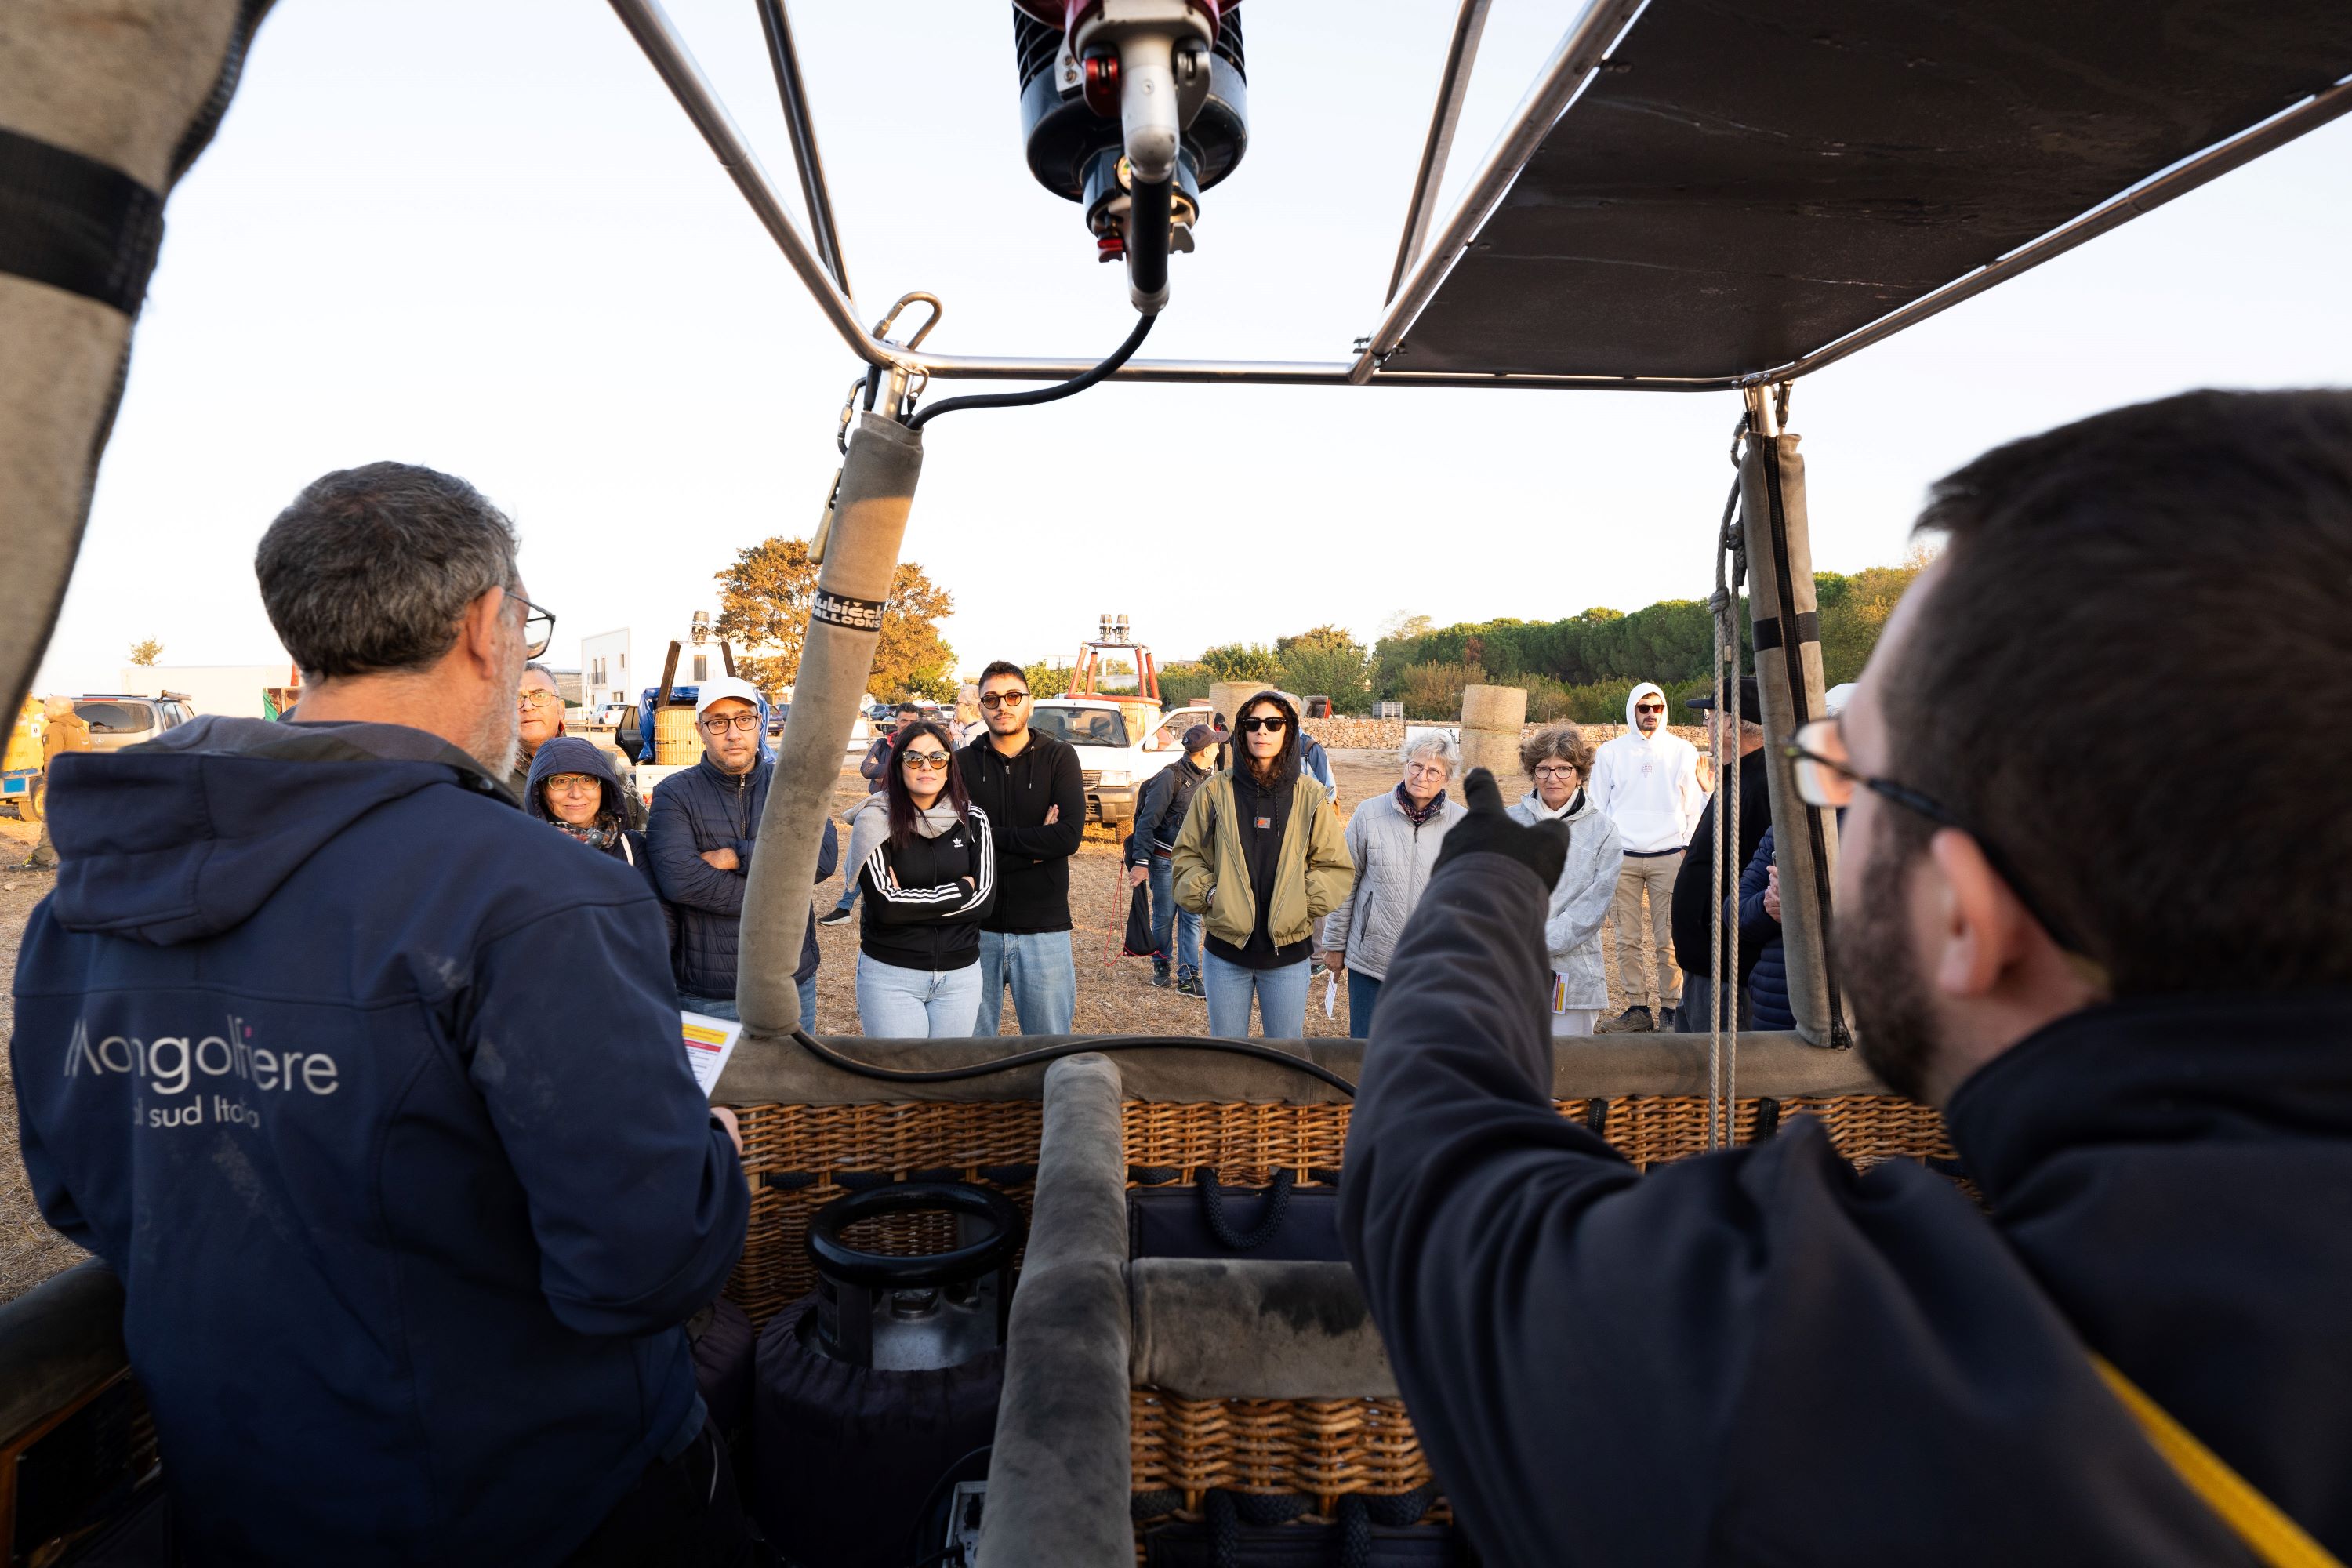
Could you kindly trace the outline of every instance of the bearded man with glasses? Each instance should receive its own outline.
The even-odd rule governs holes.
[[[504,786],[516,755],[520,676],[551,637],[552,617],[523,597],[513,527],[471,484],[429,468],[387,462],[327,475],[307,487],[262,534],[254,563],[264,608],[301,675],[302,699],[286,722],[203,715],[136,749],[58,758],[50,816],[67,867],[28,925],[16,970],[13,1053],[25,1169],[46,1219],[120,1274],[129,1360],[152,1411],[177,1542],[189,1561],[257,1563],[652,1561],[695,1565],[740,1561],[748,1538],[722,1437],[708,1423],[683,1323],[716,1296],[743,1246],[750,1203],[730,1116],[711,1110],[686,1068],[658,901],[635,871],[531,820]]]
[[[1892,1157],[1857,1173],[1813,1117],[1789,1117],[1770,1137],[1638,1174],[1579,1118],[1559,1115],[1539,1011],[1545,900],[1566,846],[1502,819],[1480,774],[1399,949],[1365,1058],[1346,1151],[1339,1227],[1421,1439],[1482,1560],[1499,1563],[2324,1565],[2352,1558],[2352,1363],[2343,1319],[2352,1277],[2352,843],[2342,816],[2352,741],[2352,392],[2188,395],[2110,413],[1996,449],[1934,486],[1921,524],[1946,542],[1893,613],[1842,715],[1792,736],[1795,789],[1810,806],[1843,811],[1831,941],[1863,1060],[1893,1091],[1937,1105],[1969,1191],[1925,1163]],[[2296,692],[2294,737],[2246,736],[2221,763],[2182,749],[2197,721],[2224,725],[2285,676]]]

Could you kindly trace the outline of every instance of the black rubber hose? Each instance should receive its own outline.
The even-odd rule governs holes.
[[[1126,341],[1110,356],[1088,371],[1067,381],[1026,392],[954,397],[921,408],[906,422],[910,429],[919,429],[927,421],[945,412],[968,408],[1023,406],[1042,404],[1070,396],[1099,382],[1127,362],[1141,345],[1156,318],[1143,315]]]
[[[1131,288],[1139,297],[1157,298],[1165,293],[1168,282],[1169,252],[1174,184],[1172,180],[1157,184],[1138,184],[1132,188],[1126,246]]]
[[[1252,1042],[1197,1037],[1120,1036],[1088,1038],[952,1068],[918,1069],[887,1068],[850,1058],[820,1043],[803,1029],[795,1028],[792,1037],[808,1052],[828,1065],[860,1077],[898,1083],[936,1083],[970,1079],[1081,1054],[1140,1049],[1192,1049],[1251,1057],[1304,1073],[1354,1098],[1357,1085],[1315,1062]]]

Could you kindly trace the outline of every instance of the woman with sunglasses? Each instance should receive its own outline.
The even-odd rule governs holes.
[[[1265,1037],[1296,1037],[1303,1033],[1309,975],[1318,924],[1349,896],[1354,869],[1326,788],[1300,767],[1300,728],[1294,707],[1276,692],[1265,690],[1241,705],[1233,764],[1199,786],[1171,855],[1175,900],[1202,918],[1205,929],[1202,975],[1213,1037],[1246,1037],[1253,999]]]
[[[992,907],[994,858],[988,819],[966,795],[948,728],[934,719],[904,724],[895,735],[883,791],[866,796],[852,813],[850,856],[865,898],[856,990],[864,1034],[877,1038],[961,1038],[971,1036],[981,1000],[979,923]]]

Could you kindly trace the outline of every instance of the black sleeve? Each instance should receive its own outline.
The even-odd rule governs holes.
[[[840,847],[838,831],[829,813],[824,820],[814,881],[820,884],[834,875],[838,867]]]
[[[1082,843],[1086,821],[1086,800],[1082,772],[1076,749],[1066,744],[1057,748],[1049,802],[1059,808],[1059,819],[1052,825],[1018,826],[1001,822],[992,825],[1001,853],[1034,861],[1074,856]]]
[[[967,835],[969,863],[964,879],[929,888],[891,887],[877,880],[870,856],[861,876],[872,917],[886,925],[964,922],[981,921],[993,905],[995,895],[995,858],[990,839],[990,818],[976,809],[971,814],[971,832]],[[886,846],[882,858],[887,862],[891,858]]]
[[[1918,1559],[1922,1542],[1969,1542],[1966,1561],[2195,1563],[2210,1547],[2215,1527],[2099,1383],[2080,1343],[2000,1234],[1943,1178],[1899,1158],[1856,1175],[1811,1117],[1796,1117],[1769,1141],[1636,1173],[1597,1135],[1550,1103],[1541,931],[1548,889],[1509,858],[1472,853],[1438,869],[1394,951],[1367,1050],[1344,1161],[1339,1229],[1426,1452],[1484,1560],[1500,1563],[1859,1563]]]
[[[1150,855],[1154,831],[1167,806],[1174,769],[1172,764],[1147,781],[1140,797],[1137,816],[1128,840],[1124,858],[1128,866],[1146,865]]]

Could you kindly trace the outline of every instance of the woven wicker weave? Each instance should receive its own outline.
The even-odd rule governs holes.
[[[807,1218],[817,1207],[859,1186],[920,1176],[998,1186],[1028,1212],[1042,1122],[1038,1102],[1014,1100],[814,1106],[768,1104],[739,1108],[747,1170],[755,1181],[750,1237],[728,1292],[757,1323],[814,1287],[804,1247]],[[1144,1180],[1189,1182],[1205,1165],[1225,1182],[1256,1184],[1286,1168],[1303,1184],[1328,1180],[1342,1164],[1349,1108],[1343,1104],[1170,1103],[1129,1101],[1122,1109],[1126,1154],[1132,1174]],[[1816,1115],[1842,1152],[1863,1166],[1889,1156],[1948,1157],[1952,1153],[1937,1113],[1924,1106],[1883,1096],[1783,1101],[1780,1116]],[[1625,1097],[1606,1101],[1604,1134],[1632,1163],[1643,1169],[1705,1150],[1707,1100],[1697,1097]],[[918,1253],[950,1245],[950,1222],[937,1216],[893,1216],[853,1238],[887,1251]],[[1736,1123],[1742,1142],[1753,1134],[1762,1102],[1739,1100]],[[1590,1122],[1590,1101],[1558,1101],[1561,1114]]]

